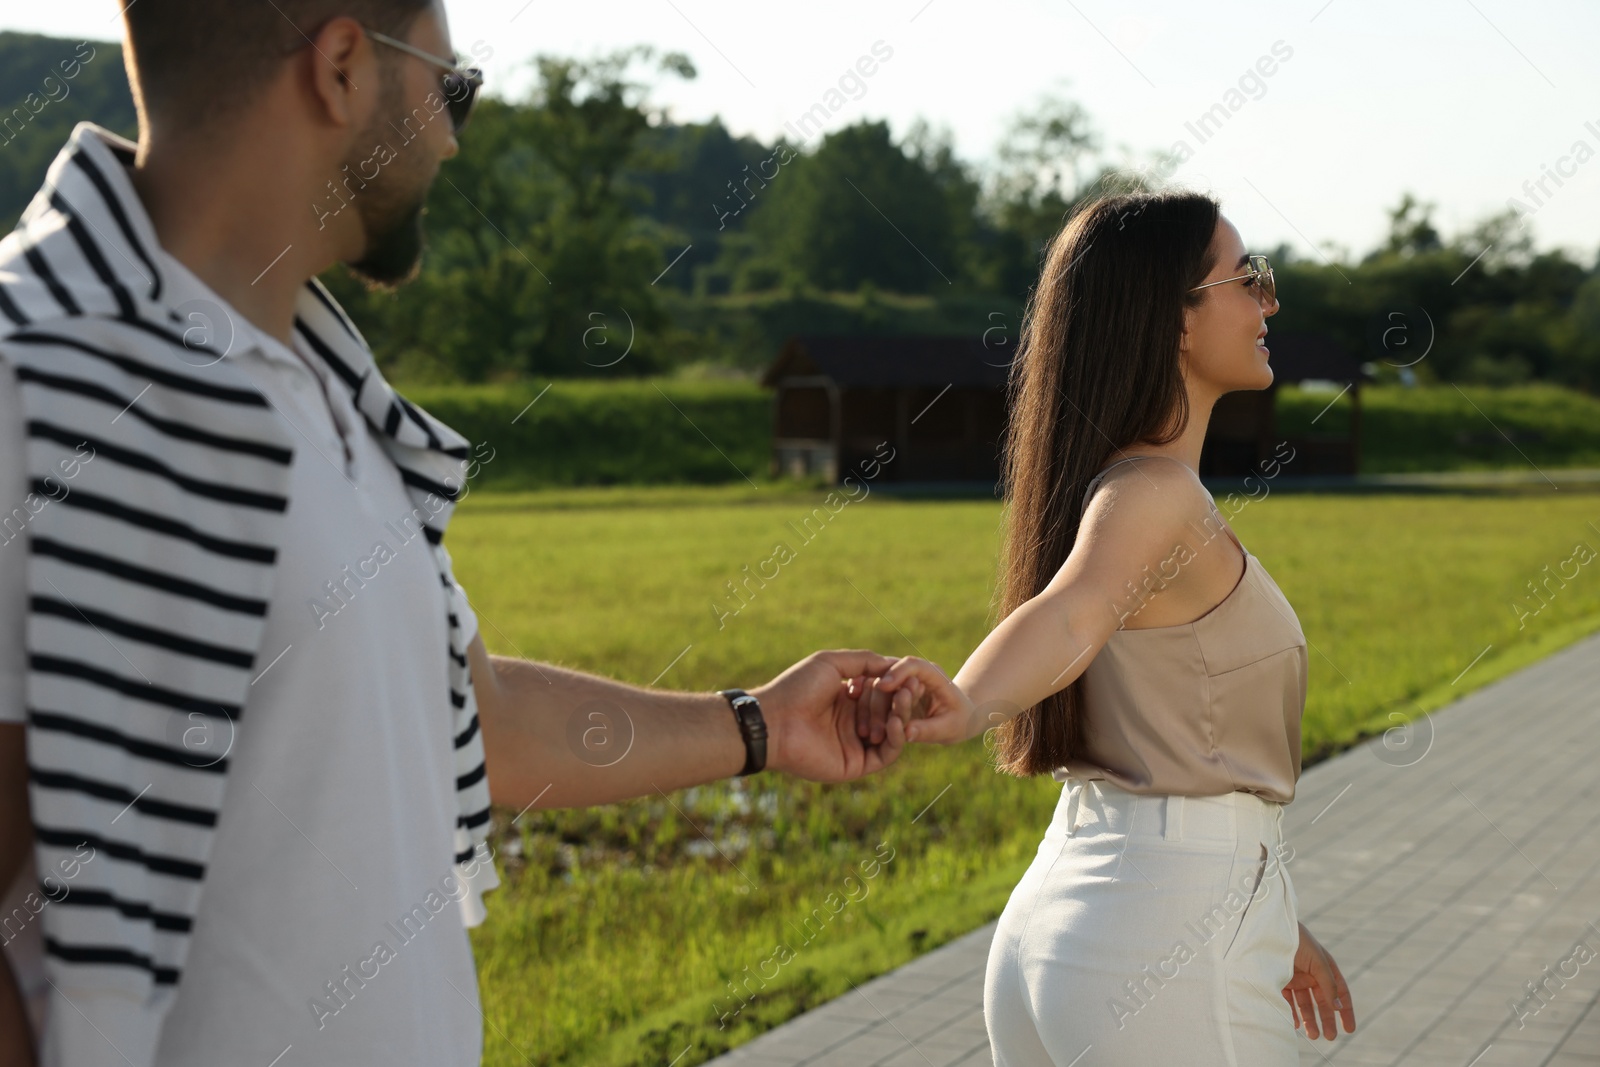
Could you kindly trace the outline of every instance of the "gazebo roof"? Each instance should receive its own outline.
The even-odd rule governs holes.
[[[822,375],[845,387],[963,386],[1002,389],[1006,385],[1013,345],[993,338],[987,345],[982,337],[921,335],[882,336],[860,335],[803,335],[790,338],[761,379],[763,386],[775,386],[788,377]]]
[[[1362,371],[1364,360],[1351,355],[1348,350],[1326,334],[1299,332],[1280,333],[1271,330],[1270,324],[1266,343],[1270,351],[1269,363],[1273,370],[1275,384],[1288,384],[1310,379],[1321,379],[1346,382],[1370,381],[1372,376]]]

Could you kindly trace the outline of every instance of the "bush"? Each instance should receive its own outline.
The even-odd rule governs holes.
[[[409,398],[473,441],[480,466],[473,487],[517,489],[586,485],[697,484],[769,480],[771,395],[753,382],[730,379],[689,380],[648,378],[613,381],[571,379],[503,385],[437,386],[403,390]]]

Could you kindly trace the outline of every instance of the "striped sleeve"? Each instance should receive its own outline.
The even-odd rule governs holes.
[[[488,915],[481,894],[500,885],[489,846],[480,826],[476,832],[461,823],[480,810],[486,819],[489,809],[489,787],[474,692],[465,693],[465,706],[457,709],[455,746],[460,810],[456,832],[456,874],[468,891],[459,900],[463,922],[468,928],[480,925]],[[448,583],[450,608],[448,617],[453,667],[465,671],[465,687],[472,688],[471,668],[455,661],[458,655],[465,661],[467,648],[478,633],[478,620],[464,589],[454,579],[447,550],[441,544],[434,549],[442,559],[441,571]]]
[[[456,617],[459,624],[459,638],[463,649],[472,642],[479,632],[479,620],[464,588],[452,578],[450,593],[451,599],[451,610]]]
[[[291,445],[273,409],[230,364],[193,366],[194,353],[146,318],[136,322],[82,316],[12,332],[2,345],[25,416],[23,456],[32,492],[49,500],[28,520],[26,540],[0,550],[27,552],[25,712],[28,724],[29,795],[39,870],[78,856],[84,868],[71,893],[40,914],[47,972],[58,991],[86,1014],[60,1026],[64,1063],[96,1063],[96,1028],[116,1028],[119,1050],[137,1067],[148,1064],[184,971],[224,793],[232,743],[257,662],[286,508]]]

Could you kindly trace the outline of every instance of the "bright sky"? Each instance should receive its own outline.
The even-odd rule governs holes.
[[[1387,228],[1385,212],[1408,190],[1438,205],[1434,221],[1447,235],[1503,208],[1512,196],[1536,211],[1527,221],[1539,247],[1565,246],[1589,264],[1600,249],[1600,67],[1592,52],[1600,37],[1600,4],[1590,0],[1255,0],[1145,0],[1135,13],[1113,0],[815,0],[802,4],[688,0],[446,0],[458,51],[493,50],[484,66],[491,84],[517,93],[529,85],[528,59],[539,52],[586,56],[639,43],[689,53],[701,73],[695,82],[666,81],[654,97],[685,122],[719,115],[732,130],[771,139],[820,100],[875,45],[892,52],[831,117],[829,130],[861,118],[887,119],[898,136],[919,116],[950,130],[964,159],[991,160],[1006,118],[1052,91],[1082,102],[1113,153],[1122,145],[1139,160],[1182,139],[1193,153],[1172,179],[1215,193],[1252,249],[1287,242],[1305,256],[1335,244],[1358,254],[1375,244]],[[49,4],[8,4],[0,28],[104,39],[118,34],[115,0],[56,0]],[[1228,114],[1203,140],[1188,125],[1219,103]],[[1264,56],[1271,76],[1246,77]]]

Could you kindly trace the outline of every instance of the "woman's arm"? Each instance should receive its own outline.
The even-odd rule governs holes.
[[[1183,591],[1180,561],[1194,557],[1189,548],[1194,517],[1210,512],[1210,499],[1191,475],[1166,464],[1150,464],[1109,481],[1092,500],[1071,553],[1046,588],[1012,612],[995,627],[950,680],[934,663],[906,656],[875,681],[878,688],[895,692],[891,713],[907,721],[907,740],[960,743],[999,725],[1072,683],[1086,668],[1129,612],[1152,594],[1145,588],[1168,583],[1162,595],[1177,596]]]

